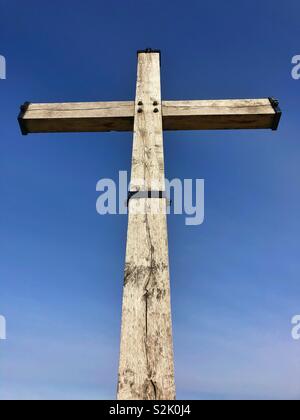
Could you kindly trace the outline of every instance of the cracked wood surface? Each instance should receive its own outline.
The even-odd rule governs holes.
[[[166,209],[166,198],[142,198],[129,200],[129,214],[123,299],[120,356],[117,398],[127,400],[148,400],[175,399],[175,388],[170,293],[169,268]],[[160,82],[159,53],[138,53],[138,75],[137,79],[131,181],[131,191],[148,189],[163,190],[165,181],[163,147]],[[158,102],[157,106],[152,105],[154,101]],[[138,112],[138,108],[142,108],[142,112]],[[154,108],[159,109],[155,114]],[[144,105],[137,105],[140,101]]]

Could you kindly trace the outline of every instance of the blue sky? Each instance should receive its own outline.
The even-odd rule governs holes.
[[[99,216],[95,210],[97,181],[101,178],[117,179],[119,170],[130,170],[132,133],[56,134],[21,137],[16,119],[20,104],[27,100],[33,102],[127,100],[134,98],[136,70],[136,50],[150,47],[162,50],[162,95],[164,99],[254,98],[274,96],[279,99],[284,113],[279,131],[170,132],[165,134],[166,177],[171,178],[205,178],[205,223],[199,226],[185,226],[184,216],[169,216],[170,263],[177,392],[177,398],[213,399],[250,398],[300,398],[300,342],[291,340],[291,317],[300,313],[300,269],[299,248],[300,226],[299,161],[300,147],[299,140],[300,82],[291,78],[291,57],[300,53],[300,1],[256,0],[251,2],[229,1],[137,1],[55,0],[51,2],[0,0],[0,53],[7,59],[7,80],[0,80],[0,314],[6,316],[8,341],[0,341],[0,399],[115,399],[118,362],[123,273],[127,216]]]

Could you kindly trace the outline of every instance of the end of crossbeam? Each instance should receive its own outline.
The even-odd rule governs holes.
[[[273,131],[276,131],[278,128],[282,113],[282,112],[279,106],[279,101],[276,99],[272,97],[270,97],[268,98],[275,112],[275,115],[272,127],[271,127]]]
[[[25,125],[24,118],[23,118],[26,112],[27,111],[30,104],[30,102],[25,102],[20,108],[20,112],[18,118],[18,120],[20,128],[22,135],[27,135],[28,133],[27,127]]]

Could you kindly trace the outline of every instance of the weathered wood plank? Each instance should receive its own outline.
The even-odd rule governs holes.
[[[163,130],[202,130],[225,129],[263,129],[273,128],[277,116],[269,99],[250,99],[240,100],[212,100],[162,101]],[[132,131],[134,122],[134,109],[135,105],[133,101],[124,101],[122,102],[59,103],[47,104],[31,103],[20,116],[19,120],[24,133],[59,132],[90,132],[113,131]]]
[[[118,391],[117,399],[137,399],[148,400],[175,399],[175,389],[170,297],[168,248],[166,214],[166,200],[162,198],[141,198],[129,200],[129,214],[123,299]],[[139,53],[138,58],[138,74],[136,92],[136,103],[141,101],[143,105],[136,105],[135,112],[131,183],[131,191],[150,189],[164,191],[165,184],[160,87],[159,53]],[[158,112],[154,112],[153,100],[158,102],[157,108]],[[140,107],[143,112],[137,112]]]
[[[275,111],[269,99],[223,100],[166,101],[163,102],[163,124],[164,130],[206,130],[229,129],[262,129],[273,128],[276,116]]]
[[[90,132],[113,131],[132,131],[133,127],[134,113],[134,101],[122,102],[103,102],[73,103],[53,103],[49,104],[37,103],[32,103],[27,106],[21,114],[19,118],[22,130],[26,133],[67,132]]]

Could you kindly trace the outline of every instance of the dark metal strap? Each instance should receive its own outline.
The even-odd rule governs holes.
[[[161,50],[157,49],[147,48],[143,50],[139,50],[138,49],[137,54],[142,53],[157,53],[161,54]]]
[[[23,118],[30,104],[30,102],[25,102],[20,108],[20,112],[18,117],[18,121],[20,126],[21,132],[23,135],[27,135],[28,133],[27,129],[26,128],[24,123],[24,119]]]
[[[277,129],[281,118],[282,112],[279,106],[279,101],[273,98],[274,97],[270,97],[268,98],[275,112],[274,122],[273,123],[272,130],[276,131]]]
[[[128,192],[127,207],[129,202],[130,199],[149,198],[167,198],[166,193],[165,191],[158,191],[149,190],[145,191],[130,191]]]

